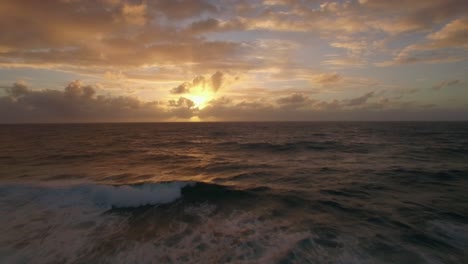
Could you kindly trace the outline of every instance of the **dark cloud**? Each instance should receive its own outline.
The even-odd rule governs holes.
[[[168,105],[170,109],[170,114],[173,116],[178,118],[189,119],[194,116],[195,116],[198,111],[199,110],[195,108],[195,103],[191,100],[187,98],[183,97],[181,97],[177,100],[169,100]]]
[[[81,81],[77,80],[70,82],[65,88],[64,92],[66,96],[73,98],[79,98],[81,97],[86,99],[90,99],[95,95],[95,91],[93,87],[88,85],[86,86],[82,86]]]
[[[87,85],[82,85],[80,81],[73,81],[66,86],[63,91],[55,90],[32,90],[22,83],[15,83],[8,90],[8,95],[0,98],[0,123],[35,122],[119,122],[128,121],[132,122],[145,121],[156,121],[171,120],[175,118],[189,118],[194,115],[193,103],[190,99],[182,98],[176,101],[169,101],[166,108],[163,103],[156,101],[152,101],[146,102],[134,97],[126,96],[113,97],[97,95],[94,87]]]
[[[187,82],[185,82],[176,87],[173,88],[169,91],[173,94],[182,94],[189,93],[190,91],[191,84]]]
[[[466,120],[468,117],[468,109],[454,110],[446,109],[442,109],[432,106],[429,110],[425,104],[420,106],[409,103],[398,103],[387,100],[383,100],[377,105],[371,104],[365,105],[364,102],[370,95],[366,94],[355,99],[354,104],[362,103],[361,105],[357,105],[350,109],[349,100],[342,100],[322,101],[313,103],[313,107],[304,108],[284,107],[264,101],[243,101],[238,103],[234,103],[230,100],[226,98],[212,101],[209,105],[198,112],[198,116],[203,120],[238,121],[331,121],[356,120],[366,121],[385,120],[391,121],[412,120]],[[300,99],[291,101],[303,101]]]
[[[303,94],[297,93],[295,93],[288,96],[277,99],[276,102],[280,107],[285,108],[296,108],[307,107],[311,107],[316,101]]]
[[[182,97],[164,103],[157,101],[146,102],[130,96],[121,96],[115,97],[98,95],[94,87],[89,85],[84,85],[79,81],[72,81],[62,90],[31,90],[23,83],[19,82],[12,85],[8,90],[8,94],[0,98],[0,123],[46,122],[139,122],[181,120],[188,120],[196,116],[203,120],[245,121],[306,120],[428,120],[428,110],[431,114],[430,119],[462,120],[467,118],[468,109],[450,110],[443,110],[432,104],[418,105],[411,102],[403,102],[396,99],[383,98],[369,103],[369,99],[375,96],[373,92],[351,99],[324,101],[314,100],[303,94],[295,93],[272,100],[268,98],[236,101],[226,97],[220,97],[209,102],[204,109],[199,109],[192,100]]]
[[[169,104],[167,104],[171,107],[176,107],[193,108],[195,105],[195,103],[191,100],[184,97],[181,97],[177,100],[169,100]]]
[[[432,87],[434,88],[432,89],[439,90],[447,87],[460,85],[463,84],[463,81],[459,80],[447,80],[443,81]]]
[[[367,93],[359,97],[354,98],[348,101],[347,105],[350,106],[357,106],[365,104],[370,98],[374,96],[374,91]]]
[[[207,79],[202,75],[197,76],[190,82],[185,82],[171,89],[170,92],[172,94],[187,94],[191,92],[191,89],[196,91],[194,93],[198,92],[203,91],[207,86],[211,88],[214,92],[216,92],[222,87],[224,80],[224,74],[218,71],[213,74],[210,79],[210,82],[207,83]]]
[[[203,76],[199,76],[195,77],[192,81],[193,86],[201,86],[203,88],[205,87],[206,81],[205,77]]]
[[[219,90],[222,87],[224,79],[224,74],[222,72],[218,71],[211,76],[211,81],[212,87],[215,92]]]
[[[342,108],[342,102],[335,99],[331,101],[321,101],[317,103],[317,107],[320,109],[327,110],[337,110]]]
[[[17,98],[18,97],[26,94],[29,92],[29,88],[27,86],[25,82],[16,82],[11,86],[13,87],[8,88],[7,91],[13,98]]]
[[[276,102],[281,105],[286,104],[295,104],[307,102],[309,99],[308,97],[302,94],[293,94],[291,95],[286,97],[278,98]]]
[[[223,97],[225,96],[218,98],[214,99],[209,102],[209,105],[228,105],[232,104],[233,100],[231,98]]]

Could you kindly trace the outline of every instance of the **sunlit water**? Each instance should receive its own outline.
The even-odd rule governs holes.
[[[11,125],[0,125],[0,263],[412,263],[468,263],[468,123],[161,123],[155,124]]]

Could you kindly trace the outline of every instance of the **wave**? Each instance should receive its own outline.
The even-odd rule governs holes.
[[[296,262],[300,263],[314,261],[340,263],[350,259],[364,263],[375,263],[388,260],[387,256],[400,263],[407,261],[409,256],[419,263],[431,262],[423,258],[424,254],[438,249],[453,255],[454,263],[460,258],[467,243],[466,224],[442,219],[431,221],[423,228],[399,218],[358,207],[347,201],[361,192],[345,188],[325,190],[310,200],[305,199],[306,192],[294,192],[264,187],[244,188],[201,182],[149,182],[142,184],[112,185],[89,183],[64,184],[60,182],[50,182],[39,184],[0,184],[0,201],[3,216],[0,220],[0,225],[3,229],[0,244],[7,245],[0,254],[0,263],[60,263],[66,260],[70,263],[104,263],[155,262],[159,263],[228,262],[242,259],[249,263]],[[379,233],[398,234],[394,237],[375,236],[358,238],[346,234],[360,233],[365,235],[369,228],[379,228]],[[344,224],[336,224],[334,219],[343,219]],[[401,236],[395,230],[401,231],[402,244],[397,244]],[[321,216],[328,216],[330,220],[321,220]],[[431,231],[430,235],[424,235],[426,231]]]
[[[77,204],[90,203],[95,206],[106,208],[121,207],[135,207],[170,203],[178,199],[182,196],[182,188],[189,186],[194,186],[195,182],[167,182],[163,183],[148,183],[132,185],[108,185],[88,183],[70,184],[64,185],[60,183],[40,184],[6,184],[0,186],[0,198],[5,199],[24,198],[22,199],[35,198],[35,200],[52,202],[51,206],[64,206]]]
[[[280,143],[258,142],[244,143],[233,141],[228,141],[217,144],[225,148],[230,148],[235,150],[250,151],[254,150],[257,151],[280,152],[303,151],[340,151],[354,153],[365,153],[369,152],[371,147],[375,147],[374,145],[368,144],[362,144],[358,143],[350,144],[343,144],[337,141],[333,141],[300,141]]]
[[[424,184],[440,186],[444,185],[447,186],[452,186],[455,182],[468,178],[468,170],[464,169],[459,170],[457,169],[441,169],[443,170],[431,169],[409,168],[399,167],[395,167],[391,169],[378,172],[377,174],[389,177],[391,179],[396,181],[400,184]]]
[[[188,185],[193,185],[193,183],[185,182],[172,182],[170,183],[149,184],[133,185],[109,186],[99,186],[98,188],[94,187],[96,192],[94,198],[98,201],[114,207],[135,207],[147,205],[163,204],[172,202],[180,198],[182,188]]]
[[[0,184],[0,201],[5,202],[16,202],[22,201],[28,203],[46,202],[48,207],[52,207],[59,208],[84,205],[100,208],[106,210],[117,208],[134,208],[146,206],[169,204],[176,201],[181,200],[181,202],[191,204],[196,203],[211,202],[215,203],[235,199],[248,198],[254,196],[254,193],[265,191],[265,188],[239,189],[233,187],[210,183],[190,181],[176,181],[172,182],[165,182],[119,185],[110,185],[94,183],[72,183],[52,182],[21,184]]]

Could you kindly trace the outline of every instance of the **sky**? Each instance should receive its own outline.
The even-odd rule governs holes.
[[[332,1],[308,0],[77,0],[1,0],[0,11],[0,123],[87,122],[221,121],[271,121],[468,120],[468,2],[464,0],[415,0],[409,1],[367,0]]]

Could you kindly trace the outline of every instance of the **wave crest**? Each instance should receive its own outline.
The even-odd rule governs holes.
[[[170,182],[168,183],[159,183],[135,185],[126,185],[116,186],[102,185],[98,187],[94,186],[92,191],[94,192],[94,201],[97,203],[102,203],[105,205],[115,207],[134,207],[159,204],[164,204],[172,202],[180,198],[182,194],[181,193],[182,188],[189,185],[193,185],[196,183],[188,182]]]
[[[27,200],[34,197],[36,201],[48,203],[48,207],[60,207],[77,205],[90,202],[95,206],[107,208],[135,207],[170,203],[178,199],[182,196],[182,188],[189,186],[194,186],[196,182],[166,182],[162,183],[147,183],[135,185],[115,185],[85,184],[63,185],[51,184],[47,185],[29,184],[12,184],[0,186],[0,193],[2,197],[18,198],[22,197],[22,200]]]

